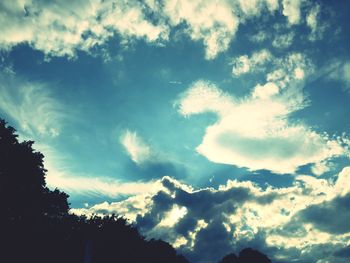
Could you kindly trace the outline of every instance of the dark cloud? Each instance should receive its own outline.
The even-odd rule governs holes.
[[[233,236],[226,230],[221,221],[216,219],[211,222],[210,223],[207,228],[205,228],[198,232],[195,245],[193,248],[194,253],[187,252],[187,254],[190,260],[194,262],[199,262],[208,263],[215,262],[219,261],[222,256],[227,254],[232,251],[232,242]]]
[[[346,258],[350,258],[350,246],[346,246],[348,247],[345,247],[336,251],[334,254],[334,256],[339,257]]]
[[[152,197],[152,206],[144,216],[139,215],[136,220],[137,224],[144,233],[165,239],[182,236],[188,240],[193,240],[193,246],[181,246],[180,249],[192,262],[215,262],[230,252],[238,250],[237,246],[244,248],[244,243],[240,245],[233,235],[235,228],[231,223],[229,231],[223,223],[227,221],[227,217],[235,213],[238,207],[248,201],[263,204],[267,204],[271,202],[276,198],[276,194],[267,194],[258,198],[254,195],[249,187],[235,187],[219,190],[208,188],[195,191],[188,189],[176,181],[169,177],[162,178],[162,184],[165,190],[160,191]],[[187,213],[167,231],[157,226],[174,205],[181,207],[186,207]],[[248,244],[255,248],[266,248],[264,238],[258,238]],[[199,226],[199,222],[204,222],[204,226]]]
[[[320,204],[310,206],[300,212],[299,217],[301,221],[306,222],[312,223],[314,227],[322,231],[327,232],[333,234],[342,234],[350,232],[350,212],[349,208],[350,204],[350,194],[335,198],[330,201],[326,201]]]

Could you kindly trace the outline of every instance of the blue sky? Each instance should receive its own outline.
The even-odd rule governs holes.
[[[348,212],[350,190],[349,133],[350,95],[349,4],[346,0],[334,1],[282,0],[218,1],[205,0],[89,1],[23,1],[0,2],[0,115],[17,129],[21,138],[36,140],[35,148],[44,152],[48,186],[61,188],[70,195],[70,202],[76,213],[118,213],[137,223],[141,231],[149,237],[159,237],[171,243],[194,262],[213,262],[230,252],[250,245],[265,252],[276,262],[349,262],[350,216]],[[214,239],[219,240],[215,246],[209,242]],[[337,212],[339,219],[332,219]]]

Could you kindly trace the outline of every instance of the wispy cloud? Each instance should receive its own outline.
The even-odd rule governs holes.
[[[346,61],[339,60],[332,62],[327,68],[328,73],[329,71],[328,78],[338,81],[342,83],[345,90],[350,91],[350,61]]]
[[[33,137],[40,136],[45,136],[54,137],[59,135],[62,127],[62,120],[66,113],[63,113],[63,106],[53,97],[45,83],[35,82],[28,81],[17,75],[11,71],[2,71],[0,74],[0,109],[12,118],[17,124],[21,132]]]
[[[126,130],[120,139],[121,144],[122,144],[132,160],[133,161],[137,164],[142,164],[153,159],[154,155],[151,150],[150,146],[146,144],[143,140],[136,132],[131,132],[133,131]]]
[[[102,175],[91,174],[82,172],[74,172],[70,164],[70,160],[64,155],[48,144],[35,143],[34,148],[39,151],[45,154],[44,165],[47,170],[46,183],[52,189],[57,188],[71,195],[80,196],[86,196],[90,197],[97,196],[103,196],[112,198],[116,198],[122,196],[126,196],[137,195],[147,193],[151,193],[158,189],[158,184],[154,179],[146,182],[138,181],[129,182],[121,181],[113,177],[109,177]]]

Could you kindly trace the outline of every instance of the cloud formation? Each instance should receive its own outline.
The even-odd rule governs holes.
[[[207,128],[201,143],[196,150],[210,161],[218,163],[231,164],[253,170],[265,169],[278,173],[294,173],[298,167],[311,163],[318,163],[329,158],[342,154],[343,150],[340,143],[323,134],[317,133],[305,124],[291,122],[288,118],[290,114],[305,107],[307,103],[303,90],[306,75],[312,70],[312,66],[302,54],[294,53],[283,59],[274,59],[272,70],[266,76],[266,83],[255,85],[250,96],[243,98],[237,98],[219,89],[215,84],[205,81],[198,81],[180,96],[178,104],[178,110],[181,115],[188,116],[201,113],[212,112],[216,114],[218,118],[217,122]],[[266,54],[262,57],[266,58],[269,53],[265,51],[255,54]]]
[[[315,35],[316,30],[318,9],[302,5],[304,1],[298,0],[293,1],[287,0],[256,0],[214,1],[201,0],[189,1],[181,0],[147,1],[143,2],[137,1],[115,0],[103,1],[99,0],[87,1],[80,0],[73,3],[69,1],[13,1],[5,0],[0,5],[0,28],[3,33],[0,37],[0,48],[6,51],[21,43],[26,43],[50,56],[62,56],[75,57],[78,50],[89,52],[95,47],[103,44],[113,37],[117,35],[121,38],[121,43],[125,44],[136,39],[142,39],[149,43],[157,44],[163,44],[171,41],[171,32],[175,30],[182,35],[188,35],[192,40],[202,42],[205,50],[206,59],[212,59],[229,48],[230,43],[234,39],[239,26],[262,15],[273,15],[278,12],[281,16],[285,17],[289,25],[300,24],[303,16],[302,7],[307,10],[311,9],[308,15],[307,24]],[[282,12],[279,11],[282,6]]]
[[[102,44],[115,34],[120,34],[125,41],[131,38],[142,38],[149,42],[156,42],[167,38],[167,29],[160,25],[155,25],[146,19],[143,9],[145,6],[141,3],[137,1],[128,1],[120,0],[116,2],[112,1],[66,1],[3,1],[1,4],[0,23],[0,27],[3,33],[0,38],[0,47],[3,49],[8,49],[20,43],[27,43],[34,48],[42,51],[46,54],[52,56],[66,56],[71,57],[75,56],[76,50],[81,50],[88,51],[95,46]]]
[[[290,262],[294,260],[303,260],[300,262],[315,262],[322,258],[331,262],[342,262],[332,253],[328,253],[326,259],[319,249],[326,245],[333,251],[345,248],[349,238],[349,214],[345,208],[349,204],[350,188],[343,182],[348,180],[350,175],[350,168],[346,167],[340,172],[335,183],[309,176],[298,176],[292,186],[281,188],[268,187],[264,190],[250,182],[239,182],[235,180],[231,180],[217,188],[194,189],[189,186],[169,177],[165,177],[158,181],[158,190],[152,193],[132,197],[124,201],[113,203],[105,203],[86,209],[75,210],[76,212],[89,214],[96,213],[124,213],[137,223],[142,232],[152,237],[163,238],[177,247],[194,262],[215,262],[224,255],[230,252],[239,250],[243,247],[250,246],[260,249],[269,255],[276,262]],[[319,217],[319,213],[326,213],[330,217]],[[338,219],[333,219],[336,212]]]

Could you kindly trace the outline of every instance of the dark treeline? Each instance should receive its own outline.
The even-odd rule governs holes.
[[[57,189],[51,190],[46,186],[45,177],[46,171],[43,164],[43,155],[32,148],[33,142],[29,141],[19,142],[15,129],[7,125],[5,121],[0,118],[0,200],[1,204],[0,225],[0,262],[9,263],[25,262],[36,263],[68,263],[72,262],[77,263],[134,262],[159,263],[184,263],[189,262],[186,258],[177,254],[174,248],[164,241],[151,239],[147,240],[139,234],[135,226],[131,225],[123,218],[112,215],[103,217],[94,216],[90,218],[69,213],[68,195]],[[220,263],[261,263],[270,262],[267,257],[256,251],[249,249],[245,249],[237,256],[230,254],[222,259]]]
[[[250,248],[246,248],[241,251],[238,256],[232,253],[224,257],[219,263],[269,263],[271,262],[267,256],[257,251]]]

